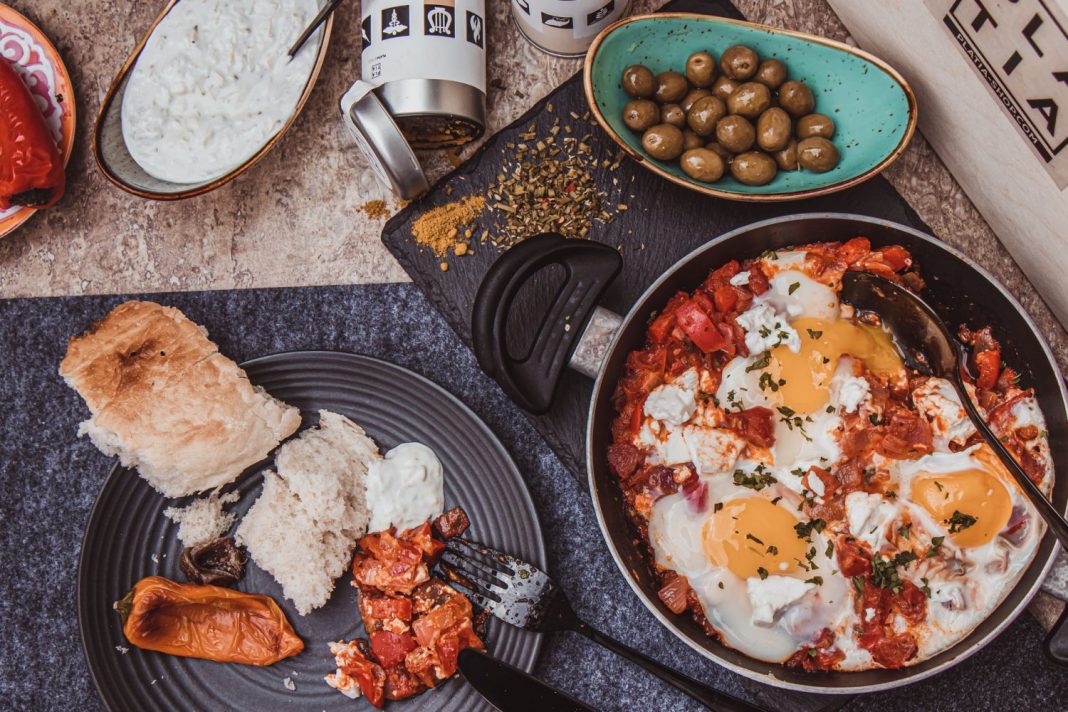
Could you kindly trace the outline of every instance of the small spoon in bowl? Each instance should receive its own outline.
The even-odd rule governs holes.
[[[967,362],[965,347],[953,337],[943,322],[928,304],[902,286],[868,273],[851,271],[843,275],[841,299],[859,312],[876,314],[889,330],[902,353],[904,365],[925,375],[943,378],[952,383],[966,412],[975,427],[1012,475],[1063,546],[1068,550],[1068,523],[1030,478],[981,417],[966,390],[962,374]]]

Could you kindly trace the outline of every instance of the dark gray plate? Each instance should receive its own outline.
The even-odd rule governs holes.
[[[163,498],[132,471],[115,466],[98,496],[83,540],[78,579],[79,615],[83,645],[92,677],[106,705],[113,710],[371,710],[366,700],[351,701],[323,683],[323,676],[335,668],[327,643],[363,634],[349,572],[342,576],[328,605],[304,617],[299,616],[273,579],[251,562],[238,589],[270,595],[281,605],[306,647],[302,654],[266,668],[215,663],[140,650],[127,644],[112,605],[143,576],[160,575],[180,581],[178,529],[162,513],[176,501]],[[243,364],[251,380],[275,396],[302,409],[306,426],[317,422],[319,408],[339,412],[358,422],[384,451],[403,441],[421,441],[433,449],[444,465],[446,507],[462,505],[472,518],[471,537],[545,567],[546,554],[534,507],[517,468],[494,434],[462,403],[430,381],[394,365],[365,356],[330,352],[292,352],[263,357]],[[458,678],[409,701],[386,703],[389,710],[464,711],[493,709],[468,685]],[[528,671],[533,667],[542,637],[491,620],[486,638],[487,648],[495,656]],[[258,496],[262,479],[257,466],[229,486],[242,494],[232,510],[244,514]],[[286,676],[297,686],[294,692],[285,687]]]

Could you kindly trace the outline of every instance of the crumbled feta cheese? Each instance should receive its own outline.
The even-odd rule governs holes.
[[[752,610],[752,624],[769,627],[774,624],[776,617],[815,588],[815,584],[809,583],[792,577],[771,575],[764,579],[753,577],[747,578],[747,592]]]
[[[683,435],[690,454],[690,459],[701,474],[717,474],[732,471],[747,442],[729,430],[688,426],[683,429]]]
[[[950,443],[962,443],[975,433],[975,429],[964,408],[955,389],[949,381],[941,378],[929,378],[911,393],[913,401],[919,411],[928,421],[932,428],[934,444],[938,450],[947,450]]]
[[[805,482],[808,489],[813,492],[817,496],[822,498],[825,494],[825,485],[820,477],[810,471],[805,478]]]
[[[838,405],[843,408],[846,413],[856,413],[861,403],[870,398],[870,384],[864,377],[847,376],[837,383],[837,397]]]
[[[789,324],[785,316],[778,314],[771,305],[764,303],[753,306],[735,319],[745,332],[745,342],[750,354],[756,355],[782,344],[795,353],[799,352],[801,344],[799,335]]]
[[[672,383],[661,385],[649,393],[644,403],[644,413],[655,419],[676,425],[680,425],[692,417],[697,408],[696,393],[699,379],[699,375],[696,369],[690,369],[681,375]]]
[[[734,286],[739,286],[748,285],[750,280],[750,273],[747,269],[746,271],[742,271],[730,278],[729,283]]]
[[[881,495],[862,492],[852,492],[846,496],[845,502],[850,533],[858,539],[867,542],[874,550],[878,550],[886,525],[896,515],[896,507],[883,499]]]
[[[869,607],[870,608],[865,608],[864,615],[864,622],[870,622],[875,616],[877,611],[873,608]]]

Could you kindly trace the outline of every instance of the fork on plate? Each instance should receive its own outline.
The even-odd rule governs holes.
[[[762,708],[710,687],[602,633],[579,618],[561,589],[543,572],[531,564],[478,543],[457,537],[450,540],[441,559],[441,567],[452,582],[466,589],[474,602],[508,624],[525,629],[540,632],[572,631],[582,635],[636,664],[680,690],[710,709],[725,712],[764,712]]]

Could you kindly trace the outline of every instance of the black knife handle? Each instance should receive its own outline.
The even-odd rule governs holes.
[[[622,258],[616,250],[604,244],[582,239],[567,239],[557,233],[545,233],[530,238],[511,248],[490,267],[479,288],[473,306],[472,330],[474,351],[483,370],[496,379],[508,395],[523,408],[535,414],[545,413],[549,408],[567,361],[602,293],[622,267]],[[510,355],[507,344],[508,326],[515,297],[534,275],[549,265],[561,265],[566,273],[566,280],[538,327],[529,352],[519,357]]]
[[[604,634],[580,620],[572,629],[636,664],[686,694],[706,707],[717,712],[768,712],[763,708],[712,688]]]
[[[1050,659],[1062,666],[1068,667],[1068,608],[1067,606],[1061,616],[1051,630],[1045,641],[1044,647],[1047,655]]]

